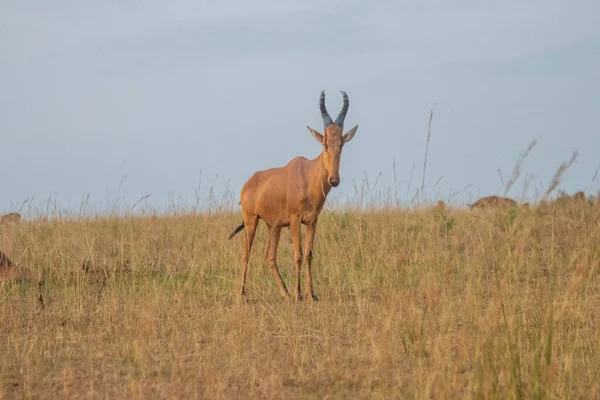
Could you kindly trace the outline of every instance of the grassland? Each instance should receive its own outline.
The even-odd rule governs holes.
[[[149,217],[86,217],[25,221],[18,225],[0,226],[0,249],[45,281],[40,290],[36,282],[0,284],[0,398],[104,397],[109,398],[384,398],[600,398],[600,204],[581,203],[550,207],[490,212],[432,209],[414,210],[395,208],[378,211],[339,211],[322,214],[316,240],[314,274],[318,304],[296,303],[282,300],[264,260],[266,228],[261,224],[251,258],[248,303],[240,305],[235,296],[243,234],[228,242],[227,237],[241,217],[227,212]],[[285,229],[280,246],[279,265],[288,288],[293,282],[291,239]]]

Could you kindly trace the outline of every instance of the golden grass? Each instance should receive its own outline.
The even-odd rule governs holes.
[[[600,204],[578,203],[555,208],[510,210],[502,212],[471,212],[440,208],[420,211],[403,210],[323,213],[317,233],[314,264],[315,290],[321,301],[314,304],[282,301],[264,260],[266,229],[261,222],[252,254],[248,280],[250,302],[240,305],[234,296],[244,234],[226,240],[241,218],[227,213],[152,218],[124,217],[23,221],[20,225],[0,226],[0,250],[44,279],[41,306],[37,283],[6,283],[0,286],[0,398],[96,397],[119,398],[317,398],[599,398],[600,390]],[[293,286],[293,262],[289,231],[284,229],[279,252],[280,270],[288,287]]]

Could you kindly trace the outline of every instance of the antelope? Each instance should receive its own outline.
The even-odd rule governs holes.
[[[10,269],[13,267],[13,263],[12,262],[6,254],[1,251],[0,252],[0,271],[2,271]]]
[[[584,192],[580,191],[576,193],[570,198],[574,201],[577,202],[584,202],[585,200],[585,196]]]
[[[316,158],[309,160],[303,157],[296,157],[283,167],[266,169],[254,173],[244,185],[240,193],[243,221],[228,238],[232,238],[243,229],[247,230],[241,268],[241,299],[246,298],[245,287],[249,258],[259,220],[263,220],[268,228],[268,242],[266,250],[266,259],[272,275],[276,282],[282,296],[287,299],[291,297],[279,273],[276,257],[282,227],[289,227],[293,242],[296,277],[295,300],[302,300],[300,284],[303,258],[306,264],[305,275],[305,289],[307,298],[311,301],[319,301],[313,290],[312,275],[313,247],[318,218],[331,189],[338,186],[340,182],[339,169],[342,149],[355,135],[358,125],[343,134],[344,121],[349,107],[348,95],[342,90],[343,106],[334,123],[330,117],[325,105],[325,92],[321,91],[319,104],[324,126],[323,134],[307,126],[314,139],[322,145],[322,151]],[[302,250],[301,224],[306,225],[304,251]]]
[[[19,223],[21,219],[21,215],[18,213],[11,213],[0,216],[0,223],[10,223],[17,224]]]
[[[14,264],[6,254],[0,251],[0,284],[11,281],[18,282],[25,282],[33,280],[33,275],[29,269],[23,267],[19,267]]]
[[[496,196],[489,196],[480,199],[474,203],[468,205],[471,209],[478,208],[496,208],[494,207],[505,208],[516,207],[517,203],[513,200],[509,198],[500,197]]]

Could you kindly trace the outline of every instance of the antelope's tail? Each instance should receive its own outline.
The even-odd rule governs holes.
[[[237,233],[244,229],[244,222],[242,222],[242,224],[237,227],[231,234],[229,237],[229,240],[233,238]]]

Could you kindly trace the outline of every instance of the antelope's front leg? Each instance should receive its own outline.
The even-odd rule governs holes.
[[[296,266],[296,288],[295,292],[297,301],[301,301],[302,297],[300,286],[301,280],[302,250],[301,235],[301,223],[299,218],[292,218],[290,222],[290,229],[293,242],[294,252],[294,259]]]
[[[306,241],[305,245],[306,269],[305,284],[306,296],[311,300],[318,301],[318,297],[314,294],[312,280],[312,269],[313,252],[312,252],[314,241],[315,234],[316,230],[317,220],[312,223],[307,225],[305,241]]]

